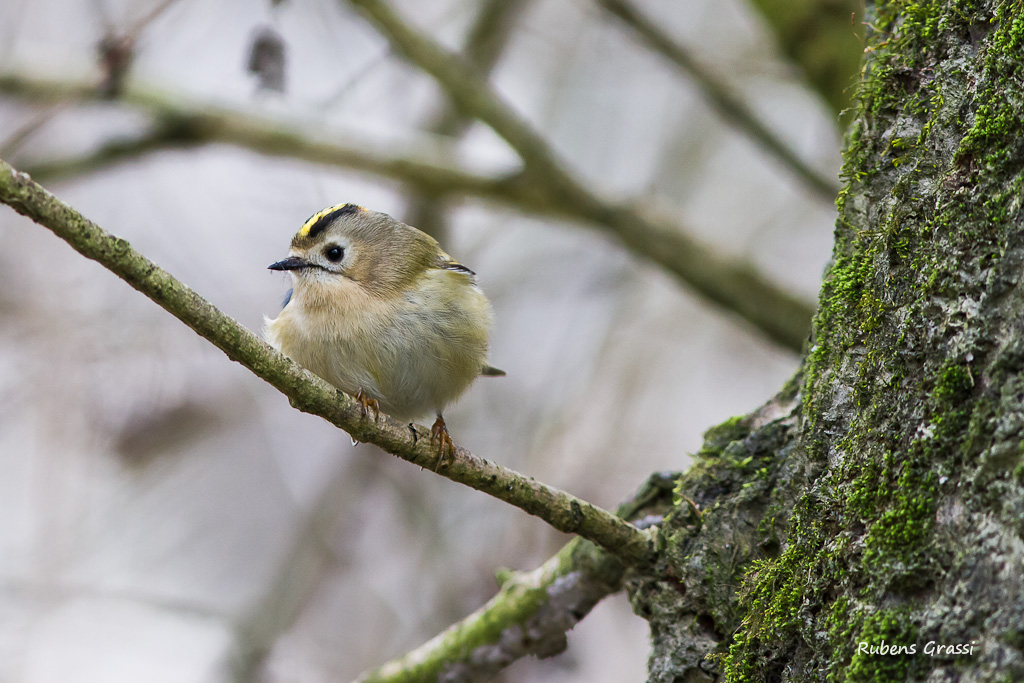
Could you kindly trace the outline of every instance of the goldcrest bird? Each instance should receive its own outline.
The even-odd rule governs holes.
[[[441,457],[454,450],[441,411],[461,395],[479,375],[505,375],[487,364],[488,336],[493,316],[490,304],[476,284],[475,273],[446,254],[432,237],[383,213],[368,210],[353,204],[340,204],[315,213],[293,237],[288,257],[269,266],[271,270],[289,271],[293,286],[277,319],[266,319],[265,337],[273,347],[361,402],[364,418],[369,407],[405,421],[436,413],[430,439],[437,441]]]

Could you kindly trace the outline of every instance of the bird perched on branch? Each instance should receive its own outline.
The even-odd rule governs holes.
[[[430,439],[438,444],[441,459],[454,448],[442,415],[444,408],[460,396],[479,375],[500,376],[506,373],[487,364],[488,334],[493,318],[490,304],[476,284],[475,273],[446,254],[432,237],[383,213],[368,210],[353,204],[340,204],[315,213],[292,238],[289,256],[268,268],[291,273],[293,288],[276,320],[266,319],[265,336],[271,345],[338,388],[358,398],[365,418],[369,409],[385,412],[400,420],[410,420],[434,412],[436,416]]]

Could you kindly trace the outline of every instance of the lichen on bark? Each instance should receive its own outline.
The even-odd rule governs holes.
[[[868,43],[854,122],[848,136],[832,263],[824,281],[812,337],[797,381],[758,413],[713,432],[681,485],[679,506],[662,527],[663,563],[660,577],[631,583],[634,608],[652,622],[651,681],[953,681],[1024,680],[1024,379],[1024,296],[1020,284],[1024,260],[1024,135],[1024,2],[927,0],[882,2],[867,7]],[[973,644],[970,654],[927,653],[928,645]],[[905,649],[894,655],[870,651],[883,643]]]

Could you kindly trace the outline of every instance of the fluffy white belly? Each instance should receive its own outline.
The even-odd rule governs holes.
[[[276,319],[267,323],[266,335],[269,342],[301,365],[351,395],[361,391],[378,400],[383,411],[400,420],[409,420],[440,412],[467,389],[486,363],[487,347],[486,338],[491,319],[490,308],[484,296],[474,287],[464,287],[454,298],[447,287],[441,294],[431,289],[434,283],[428,282],[416,291],[390,301],[344,310],[329,306],[310,307],[294,297]]]

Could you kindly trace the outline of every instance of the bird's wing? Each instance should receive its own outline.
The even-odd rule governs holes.
[[[474,271],[460,263],[443,251],[439,254],[438,267],[442,269],[467,274],[473,278],[476,274]]]

